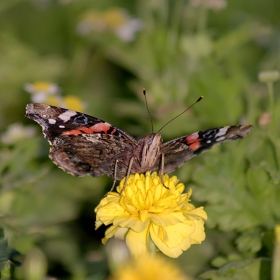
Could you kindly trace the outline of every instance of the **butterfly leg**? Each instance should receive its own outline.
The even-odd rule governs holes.
[[[133,156],[130,160],[127,172],[126,177],[123,188],[120,193],[121,194],[124,190],[126,186],[128,178],[130,174],[132,166],[134,159],[134,158]]]
[[[116,177],[117,169],[117,165],[119,160],[117,159],[115,163],[114,172],[114,179],[113,184],[109,192],[112,192],[114,190],[116,182]]]
[[[114,170],[114,179],[113,184],[109,192],[106,193],[104,197],[107,197],[108,194],[114,190],[116,182],[116,176],[117,168],[118,160],[116,160]]]
[[[164,155],[162,152],[161,157],[161,165],[159,173],[159,176],[164,187],[168,189],[169,189],[166,185],[165,187],[164,180]]]

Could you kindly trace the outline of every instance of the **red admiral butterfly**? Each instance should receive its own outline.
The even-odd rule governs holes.
[[[163,173],[168,173],[173,171],[182,165],[191,158],[217,145],[227,141],[245,137],[252,129],[251,125],[228,126],[210,129],[193,133],[164,143],[160,133],[151,133],[137,140],[125,132],[114,126],[98,118],[74,111],[48,105],[40,104],[28,104],[26,108],[26,117],[35,121],[41,125],[45,137],[51,145],[49,157],[55,164],[66,172],[76,176],[92,175],[97,177],[105,174],[115,179],[119,180],[127,175],[128,170],[130,170],[130,174],[141,173],[148,171],[163,171]]]

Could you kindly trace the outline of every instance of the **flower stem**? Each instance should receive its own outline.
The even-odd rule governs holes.
[[[274,113],[274,97],[273,86],[273,82],[268,82],[267,84],[269,96],[270,108],[270,110],[273,116]]]
[[[275,280],[280,279],[280,225],[276,225],[275,230],[275,244],[273,256],[272,269],[272,279]]]
[[[276,118],[275,111],[274,98],[274,94],[273,81],[269,81],[266,83],[267,85],[269,96],[269,108],[271,115],[271,126],[270,124],[271,132],[271,138],[272,142],[275,146],[276,156],[278,168],[280,167],[280,158],[278,145],[277,138],[277,131]]]

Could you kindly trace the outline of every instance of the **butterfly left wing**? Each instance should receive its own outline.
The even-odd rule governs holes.
[[[250,125],[246,125],[242,126],[240,125],[238,126],[228,126],[201,131],[185,136],[163,143],[161,151],[164,155],[164,173],[168,173],[173,171],[182,165],[188,160],[216,146],[227,141],[234,140],[245,137],[249,133],[253,127]],[[159,168],[159,163],[156,167]]]
[[[66,109],[43,104],[28,104],[26,108],[26,117],[39,123],[42,128],[44,136],[49,142],[51,146],[49,156],[54,163],[66,172],[76,176],[80,176],[89,175],[97,177],[105,174],[111,177],[118,179],[123,178],[126,174],[129,162],[129,154],[138,147],[138,141],[128,134],[114,126],[102,120],[86,114]],[[115,170],[116,162],[120,156],[124,157],[124,161],[119,161]]]

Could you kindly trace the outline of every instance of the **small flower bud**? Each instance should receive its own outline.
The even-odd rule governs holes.
[[[278,81],[280,79],[280,75],[279,71],[267,71],[263,72],[260,72],[258,76],[259,81],[264,83],[268,83]]]

